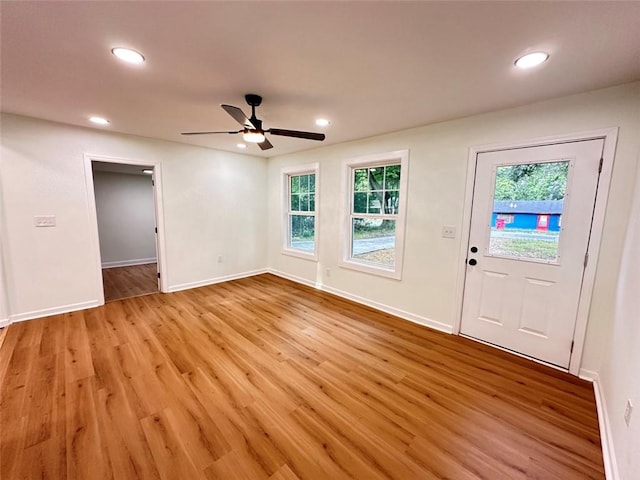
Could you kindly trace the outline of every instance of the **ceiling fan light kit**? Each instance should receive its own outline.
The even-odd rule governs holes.
[[[262,97],[255,94],[246,94],[245,99],[248,105],[251,106],[251,116],[249,119],[240,108],[234,106],[223,104],[220,106],[243,127],[240,131],[213,131],[191,132],[183,132],[182,135],[201,135],[222,133],[233,134],[243,133],[243,138],[246,142],[258,144],[263,151],[274,147],[266,138],[265,133],[276,135],[320,141],[325,140],[325,134],[321,133],[281,129],[273,128],[264,130],[262,127],[262,121],[256,117],[255,110],[262,102]]]
[[[243,133],[243,138],[246,142],[253,143],[262,143],[265,139],[265,138],[264,134],[258,131],[251,131],[251,130]]]

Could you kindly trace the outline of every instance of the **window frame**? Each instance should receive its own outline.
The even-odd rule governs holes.
[[[342,194],[343,199],[342,244],[342,254],[339,261],[339,265],[346,268],[398,280],[402,278],[407,209],[409,160],[409,150],[399,150],[363,156],[345,160],[343,166]],[[353,212],[353,204],[354,192],[353,188],[355,172],[358,169],[400,164],[401,172],[400,176],[398,214],[362,214]],[[395,234],[395,265],[390,268],[383,265],[356,259],[351,256],[353,239],[352,222],[354,217],[393,219],[396,223]]]
[[[314,261],[318,261],[319,239],[318,231],[319,219],[319,192],[320,188],[319,167],[319,163],[300,165],[281,168],[281,187],[282,197],[281,202],[282,208],[281,249],[281,253],[287,255]],[[290,177],[314,174],[315,178],[314,194],[315,198],[314,205],[314,210],[305,212],[291,210],[290,187]],[[290,244],[291,234],[291,226],[290,217],[293,215],[306,215],[314,217],[314,249],[313,253],[300,249],[292,248]]]

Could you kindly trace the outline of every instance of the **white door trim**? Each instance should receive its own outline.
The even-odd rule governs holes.
[[[618,127],[607,128],[569,134],[536,138],[528,140],[469,147],[462,227],[457,276],[456,293],[457,307],[453,333],[460,334],[466,270],[465,260],[469,246],[469,236],[477,157],[480,153],[596,139],[604,139],[603,166],[600,176],[593,218],[592,228],[588,250],[589,260],[584,272],[574,335],[574,347],[568,371],[574,375],[578,375],[582,358],[587,327],[589,309],[592,295],[608,197],[618,135]]]
[[[91,230],[91,236],[94,252],[96,288],[99,305],[105,305],[104,290],[102,275],[102,264],[99,243],[99,237],[92,166],[92,161],[96,161],[109,163],[138,165],[146,167],[152,167],[154,171],[154,199],[157,231],[157,246],[158,268],[160,275],[160,292],[168,292],[167,284],[164,225],[162,186],[162,174],[160,162],[156,161],[122,158],[84,153],[84,165],[88,212],[89,223]]]

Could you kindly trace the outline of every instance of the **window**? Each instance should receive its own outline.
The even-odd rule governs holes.
[[[406,205],[406,194],[408,159],[408,151],[404,150],[354,159],[345,162],[345,230],[342,266],[393,278],[400,279],[402,267]]]
[[[512,214],[497,214],[497,220],[502,220],[504,224],[509,224],[514,223],[514,215]]]
[[[284,201],[285,218],[283,220],[283,253],[306,258],[317,260],[317,218],[316,207],[318,200],[318,190],[317,186],[318,172],[318,164],[283,169]]]
[[[548,215],[539,215],[538,218],[538,228],[545,229],[548,227]]]

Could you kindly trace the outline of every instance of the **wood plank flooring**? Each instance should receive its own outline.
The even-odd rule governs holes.
[[[110,268],[102,270],[104,289],[105,301],[110,301],[158,292],[157,266],[155,262],[150,264],[138,265],[123,267]]]
[[[579,379],[459,337],[443,334],[271,275],[260,276],[172,294],[155,294],[111,302],[103,307],[9,325],[0,354],[0,478],[5,479],[222,479],[227,480],[446,479],[461,480],[604,479],[604,472],[592,386]]]

